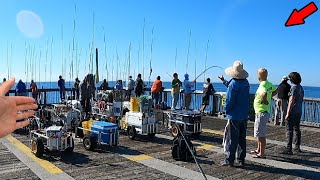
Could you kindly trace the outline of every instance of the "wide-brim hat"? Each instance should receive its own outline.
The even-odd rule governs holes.
[[[243,63],[240,61],[235,61],[232,67],[227,68],[225,71],[225,73],[235,79],[245,79],[249,77],[249,75],[247,71],[243,69]]]

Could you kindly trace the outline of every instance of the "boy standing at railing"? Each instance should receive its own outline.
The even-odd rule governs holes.
[[[256,96],[254,102],[254,107],[256,115],[255,119],[254,130],[254,137],[257,138],[257,149],[250,152],[253,154],[253,158],[260,158],[265,159],[266,138],[267,132],[267,123],[270,119],[271,103],[272,97],[276,95],[278,91],[276,87],[271,83],[267,80],[268,75],[268,71],[264,68],[260,68],[258,71],[258,79],[260,83],[259,87],[256,93]]]
[[[289,96],[290,96],[289,101],[289,103],[286,117],[285,118],[287,122],[287,147],[285,151],[282,153],[286,154],[291,155],[293,154],[292,149],[293,134],[293,130],[295,131],[296,135],[295,146],[294,151],[299,152],[301,152],[300,146],[301,144],[301,134],[300,125],[302,113],[302,105],[304,97],[304,90],[302,86],[300,85],[302,80],[300,74],[296,72],[293,72],[289,74],[289,78],[291,82],[293,85],[291,88]]]

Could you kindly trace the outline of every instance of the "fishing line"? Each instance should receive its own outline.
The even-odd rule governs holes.
[[[196,80],[201,76],[207,71],[212,68],[216,68],[223,69],[222,67],[218,66],[211,66],[209,67],[196,77],[195,80]]]
[[[198,162],[196,157],[192,150],[191,151],[191,147],[190,147],[188,142],[187,142],[185,137],[180,128],[177,124],[176,121],[177,123],[176,119],[174,119],[175,121],[175,125],[181,135],[183,139],[186,143],[187,147],[191,154],[200,172],[204,178],[206,180],[207,180],[206,174],[204,172],[202,168]]]

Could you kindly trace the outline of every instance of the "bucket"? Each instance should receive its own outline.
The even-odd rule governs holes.
[[[134,97],[130,99],[130,111],[134,112],[138,112],[139,111],[139,107],[138,98],[136,98]]]
[[[82,123],[82,127],[85,129],[87,129],[91,130],[91,125],[94,121],[95,123],[95,120],[91,119],[87,121],[83,121]],[[86,130],[83,130],[83,132],[86,136],[90,136],[90,131]]]
[[[120,102],[114,102],[113,104],[114,112],[114,116],[121,116],[121,111],[122,107],[121,109],[122,103]]]
[[[122,129],[126,129],[127,127],[126,117],[123,117],[122,120],[122,127],[121,125]]]

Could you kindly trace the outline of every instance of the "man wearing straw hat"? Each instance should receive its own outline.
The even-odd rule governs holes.
[[[246,155],[246,134],[247,124],[249,109],[249,92],[250,86],[248,80],[248,72],[244,70],[242,62],[238,61],[235,61],[232,67],[226,68],[225,73],[233,78],[229,81],[226,81],[223,76],[219,77],[227,87],[226,102],[226,106],[225,108],[228,121],[226,128],[225,137],[225,151],[226,159],[220,164],[223,166],[233,166],[234,164],[236,152],[237,152],[237,159],[240,166],[244,166]]]

